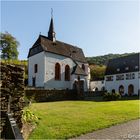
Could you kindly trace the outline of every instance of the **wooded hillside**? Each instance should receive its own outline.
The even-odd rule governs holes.
[[[109,54],[101,56],[91,57],[87,57],[87,60],[90,66],[91,80],[103,80],[104,78],[104,76],[108,60],[111,59],[120,57],[125,56],[132,54],[135,54],[133,53],[127,53],[123,54]]]
[[[108,60],[111,59],[120,57],[125,56],[132,54],[135,54],[133,53],[125,53],[123,54],[109,54],[101,56],[90,57],[86,57],[89,64],[92,65],[90,64],[99,65],[107,65]]]

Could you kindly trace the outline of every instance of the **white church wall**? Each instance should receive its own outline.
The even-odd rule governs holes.
[[[48,89],[71,89],[72,76],[70,79],[70,81],[65,81],[65,66],[68,64],[70,68],[70,69],[72,73],[73,67],[74,65],[75,67],[75,64],[71,59],[64,56],[59,55],[47,52],[45,52],[45,88]],[[57,80],[53,79],[55,78],[55,64],[58,63],[59,63],[61,67],[61,80]]]
[[[36,87],[43,87],[47,89],[73,89],[73,84],[75,79],[76,80],[77,79],[77,75],[70,75],[70,81],[65,81],[65,66],[68,65],[70,66],[70,74],[73,70],[73,67],[76,65],[71,58],[70,58],[52,53],[46,52],[42,52],[30,57],[29,56],[28,63],[29,67],[28,68],[28,80],[29,86],[33,86],[33,77],[36,77]],[[88,76],[84,76],[80,75],[80,79],[84,81],[84,89],[86,92],[89,88],[90,78],[90,70],[88,67],[88,64],[85,64],[85,65],[87,68],[87,70]],[[55,64],[58,63],[59,63],[61,67],[61,80],[55,80]],[[37,64],[38,66],[38,71],[36,74],[34,71],[34,65]],[[80,63],[81,67],[83,63]]]
[[[39,53],[30,57],[29,56],[28,63],[28,85],[31,86],[33,85],[32,78],[35,77],[36,79],[36,87],[44,87],[44,75],[45,71],[44,67],[45,63],[44,58],[44,52],[40,52],[42,53]],[[34,71],[34,65],[37,64],[38,66],[38,70],[36,74]]]
[[[90,80],[91,78],[90,72],[90,68],[88,66],[88,75],[87,79]]]
[[[89,64],[88,66],[88,70],[87,83],[87,87],[89,91],[90,89],[90,80],[91,78]]]
[[[115,89],[116,92],[119,92],[119,88],[121,84],[122,85],[124,86],[124,94],[128,94],[128,87],[131,83],[134,87],[134,94],[138,94],[138,90],[140,89],[140,83],[139,85],[140,79],[139,77],[138,79],[138,72],[132,72],[135,73],[135,79],[125,80],[127,79],[123,80],[118,80],[117,82],[116,77],[117,73],[116,75],[112,75],[113,77],[113,81],[105,81],[105,88],[108,92],[112,92],[112,89]],[[105,78],[105,80],[107,76],[106,74]],[[126,76],[126,73],[125,74]]]

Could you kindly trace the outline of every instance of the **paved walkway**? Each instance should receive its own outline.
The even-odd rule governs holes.
[[[113,126],[109,128],[107,128],[100,130],[94,131],[94,132],[79,136],[79,137],[73,139],[73,140],[76,139],[74,140],[79,139],[85,139],[83,140],[90,139],[99,139],[97,140],[102,139],[116,139],[120,140],[118,139],[136,140],[140,140],[140,119],[136,120],[133,120],[126,123]]]

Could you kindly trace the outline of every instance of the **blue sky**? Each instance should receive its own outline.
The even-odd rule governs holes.
[[[97,1],[60,1],[1,1],[1,32],[7,31],[13,35],[20,42],[19,53],[19,59],[27,59],[28,51],[38,37],[39,33],[47,36],[50,22],[51,14],[51,8],[53,8],[54,23],[56,35],[56,39],[79,47],[83,49],[85,56],[95,56],[102,55],[110,53],[119,53],[140,52],[140,4],[138,0],[128,1],[101,1]]]

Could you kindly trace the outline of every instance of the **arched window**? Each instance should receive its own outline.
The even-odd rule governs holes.
[[[70,69],[69,65],[66,65],[65,68],[65,81],[70,81]]]
[[[85,66],[86,65],[82,64],[82,68],[85,72]]]
[[[131,83],[128,87],[128,95],[130,96],[134,94],[134,87]]]
[[[36,63],[34,66],[34,73],[37,73],[38,71],[38,65]]]
[[[61,80],[61,68],[59,63],[56,63],[55,66],[55,80]]]
[[[121,85],[119,87],[119,92],[122,96],[124,93],[124,87],[125,86]]]

